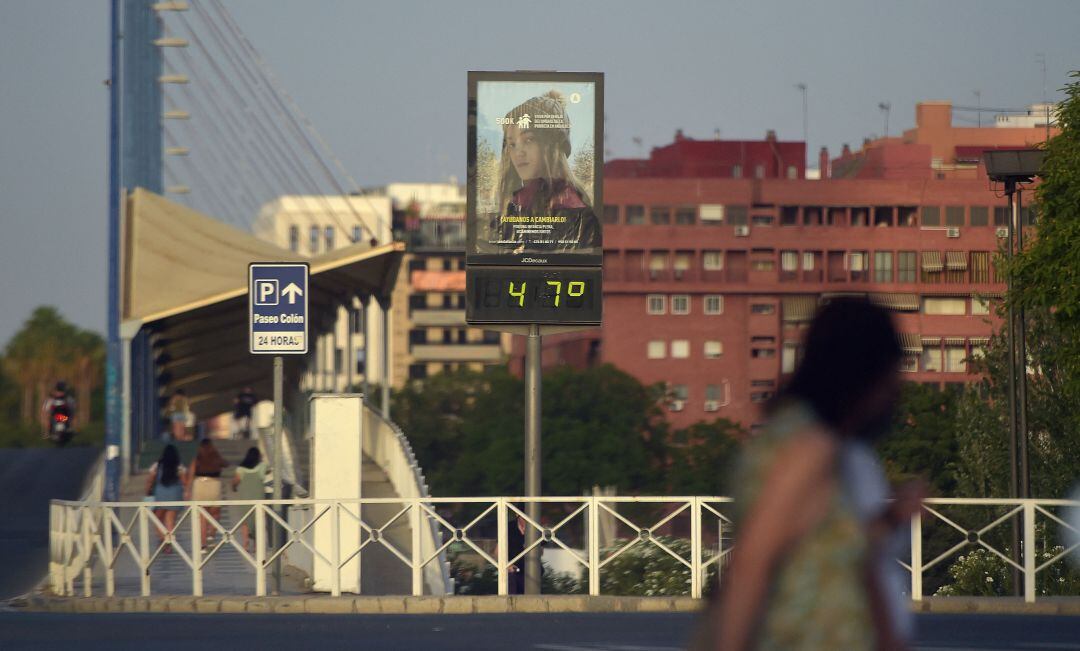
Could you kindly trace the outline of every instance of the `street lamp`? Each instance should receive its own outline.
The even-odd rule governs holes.
[[[1026,321],[1023,306],[1015,311],[1011,300],[1007,306],[1009,358],[1008,388],[1011,480],[1009,497],[1025,499],[1030,498],[1030,481],[1028,456],[1027,395]],[[1033,181],[1042,168],[1044,152],[1039,149],[984,151],[984,159],[989,179],[1003,183],[1009,206],[1009,216],[1006,253],[1011,263],[1015,243],[1017,253],[1023,251],[1023,224],[1021,220],[1021,184]],[[1013,518],[1013,558],[1019,559],[1020,539],[1018,523]],[[1019,594],[1019,574],[1014,568],[1013,577],[1014,591]],[[1010,271],[1008,286],[1013,287],[1014,279]],[[1031,550],[1024,550],[1025,556]]]
[[[1011,303],[1008,307],[1010,435],[1011,444],[1012,478],[1011,492],[1013,497],[1028,498],[1030,493],[1026,399],[1026,326],[1023,308],[1016,314]],[[1009,206],[1009,216],[1007,243],[1007,256],[1011,262],[1014,249],[1019,253],[1023,248],[1023,225],[1021,221],[1021,183],[1029,183],[1038,175],[1043,163],[1044,152],[1038,149],[988,151],[983,154],[988,176],[991,180],[1003,183]],[[1011,287],[1014,280],[1010,275],[1008,282]]]

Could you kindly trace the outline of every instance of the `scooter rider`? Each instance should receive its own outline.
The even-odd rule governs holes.
[[[42,415],[45,422],[43,436],[56,442],[70,437],[74,430],[73,421],[76,409],[75,400],[67,394],[67,385],[62,381],[56,384],[54,389],[46,399],[42,407]]]

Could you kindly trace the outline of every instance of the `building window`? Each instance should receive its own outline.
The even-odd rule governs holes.
[[[780,271],[799,271],[799,253],[795,250],[783,250],[780,253]]]
[[[442,309],[453,309],[454,305],[454,298],[451,294],[447,293],[442,295],[441,299],[442,301]]]
[[[775,260],[770,258],[768,259],[756,258],[751,260],[751,271],[775,271]]]
[[[983,206],[971,206],[969,209],[969,222],[971,226],[987,226],[989,222],[989,211],[987,207]]]
[[[898,209],[898,225],[902,227],[913,227],[917,225],[917,207],[913,206],[900,206]]]
[[[726,211],[729,224],[736,226],[744,225],[748,224],[748,206],[727,206]]]
[[[864,272],[866,269],[866,253],[858,251],[848,252],[848,266],[850,271],[855,272]]]
[[[742,178],[743,174],[743,170],[742,165],[738,164],[734,164],[732,167],[732,178]]]
[[[421,328],[417,328],[409,330],[409,342],[413,344],[426,344],[428,341],[428,333],[427,329]]]
[[[793,373],[795,369],[798,349],[798,344],[791,342],[785,342],[782,348],[781,357],[781,373]]]
[[[989,300],[987,298],[978,296],[973,296],[971,300],[971,315],[988,315],[990,312]]]
[[[619,206],[615,205],[605,205],[603,211],[603,224],[617,224],[619,216]]]
[[[684,359],[689,357],[690,346],[688,340],[673,340],[671,343],[671,358]]]
[[[706,411],[715,411],[717,407],[725,406],[730,403],[730,383],[725,379],[721,384],[709,384],[705,386],[705,407]]]
[[[625,207],[625,217],[627,225],[643,225],[645,222],[645,216],[644,207],[640,205],[631,205]]]
[[[359,226],[352,226],[351,243],[357,243],[361,241],[362,235],[362,228]]]
[[[447,344],[453,344],[453,331],[450,329],[444,329],[442,332],[442,343]]]
[[[352,334],[362,334],[362,322],[361,311],[357,309],[348,310],[348,317],[350,326],[349,329]]]
[[[762,391],[758,392],[751,392],[750,397],[750,401],[753,403],[763,403],[768,401],[772,397],[773,393],[768,391]]]
[[[705,295],[703,301],[705,315],[719,315],[723,313],[723,295]]]
[[[702,254],[702,259],[703,269],[706,271],[718,271],[723,270],[723,251],[704,251]]]
[[[971,275],[971,283],[988,283],[990,280],[990,256],[989,252],[972,251],[970,255]]]
[[[754,177],[757,179],[761,179],[765,178],[765,166],[762,164],[757,164],[754,169]]]
[[[964,346],[946,346],[945,351],[945,372],[961,373],[966,371],[966,361],[967,355]]]
[[[653,340],[648,342],[647,347],[647,359],[664,359],[666,356],[666,343],[661,340]]]
[[[916,282],[916,253],[913,251],[900,251],[897,258],[898,276],[897,281],[900,283],[912,283]]]
[[[909,352],[905,352],[902,357],[900,370],[903,372],[918,372],[919,364],[919,359],[918,355]]]
[[[798,172],[797,167],[793,165],[789,165],[787,168],[787,178],[793,180],[798,178]]]
[[[874,282],[879,283],[891,283],[893,279],[893,256],[892,252],[884,251],[878,251],[874,253]]]
[[[773,226],[773,217],[770,215],[757,214],[752,216],[752,226]]]
[[[656,251],[650,253],[649,265],[650,277],[654,279],[659,278],[667,269],[667,253]]]
[[[775,305],[771,304],[751,304],[751,314],[756,315],[771,315],[775,313]]]
[[[922,282],[930,284],[936,284],[941,283],[942,279],[944,266],[942,262],[940,252],[934,251],[922,251]]]
[[[415,364],[411,364],[408,371],[410,380],[421,380],[427,378],[427,365],[423,363],[419,363]]]
[[[922,313],[928,315],[965,315],[967,299],[963,298],[941,297],[924,297]]]
[[[947,206],[945,210],[945,226],[958,227],[964,225],[964,206]]]
[[[338,374],[343,373],[344,359],[344,350],[339,347],[334,349],[333,360],[334,372]]]
[[[501,344],[501,336],[499,332],[487,330],[483,330],[482,342],[486,344]]]
[[[689,394],[687,385],[683,384],[673,384],[671,387],[671,397],[673,402],[671,406],[672,410],[677,411],[682,409],[688,399]]]
[[[671,312],[675,315],[686,315],[690,313],[690,299],[689,295],[673,295],[671,298]]]
[[[324,229],[324,233],[325,247],[326,251],[332,251],[335,247],[335,230],[333,226],[326,226]]]
[[[442,265],[443,271],[451,271],[453,268],[453,261],[447,257],[442,260]]]
[[[662,315],[666,313],[666,296],[661,294],[652,294],[647,296],[647,313],[651,315]]]
[[[706,359],[716,359],[722,356],[723,352],[722,342],[716,340],[710,340],[704,342],[703,354]]]
[[[804,271],[810,271],[814,270],[815,266],[815,256],[814,252],[804,252],[802,258],[802,267]]]
[[[940,207],[935,206],[924,206],[922,209],[922,214],[921,225],[925,227],[937,227],[941,225]]]
[[[653,206],[650,211],[650,220],[653,225],[666,225],[671,223],[671,211],[669,207],[657,206]]]
[[[922,356],[922,366],[924,372],[941,372],[942,368],[942,355],[940,347],[936,346],[923,347]]]
[[[309,244],[310,252],[314,254],[318,252],[320,237],[320,230],[318,226],[311,226],[309,234]]]
[[[696,222],[696,209],[692,206],[684,206],[676,209],[675,216],[675,223],[678,225],[694,225]]]
[[[725,206],[716,204],[701,204],[699,211],[699,217],[702,224],[708,226],[723,225],[725,216]]]
[[[878,206],[873,208],[873,219],[875,227],[892,227],[893,211],[893,206]]]
[[[751,357],[756,359],[761,358],[771,358],[775,357],[775,352],[776,352],[774,348],[751,348]]]
[[[1007,227],[1010,221],[1009,216],[1008,208],[1003,206],[994,206],[994,225],[997,227]]]
[[[798,212],[799,210],[797,206],[782,206],[780,212],[780,226],[795,226],[799,224]]]
[[[689,271],[691,264],[691,254],[686,252],[677,252],[673,259],[673,269],[675,273],[675,278],[680,279]]]
[[[299,252],[299,229],[296,225],[289,226],[289,248],[293,253]]]

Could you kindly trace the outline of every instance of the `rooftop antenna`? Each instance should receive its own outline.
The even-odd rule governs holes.
[[[981,128],[981,90],[975,89],[973,93],[976,99],[977,126]]]
[[[800,82],[794,86],[802,93],[802,106],[803,128],[803,138],[804,144],[808,142],[808,122],[807,85],[808,84]]]
[[[1046,141],[1050,139],[1050,114],[1046,90],[1047,69],[1046,62],[1046,57],[1044,53],[1036,53],[1036,62],[1041,65],[1042,77],[1042,102],[1044,106],[1045,116],[1045,125]]]
[[[884,113],[884,137],[888,138],[889,133],[888,126],[889,117],[889,113],[891,109],[891,103],[887,102],[878,102],[878,108]]]

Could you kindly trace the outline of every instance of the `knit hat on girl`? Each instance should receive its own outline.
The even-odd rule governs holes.
[[[565,101],[560,91],[552,90],[545,94],[530,98],[507,113],[506,117],[520,129],[530,129],[542,139],[558,146],[563,155],[569,157],[571,151],[570,136],[570,122],[565,111]],[[505,128],[503,145],[505,149]]]

